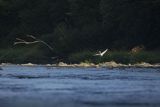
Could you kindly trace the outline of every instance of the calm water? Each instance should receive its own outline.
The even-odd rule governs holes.
[[[3,70],[0,70],[0,107],[160,107],[160,69],[149,69],[137,68],[117,69],[95,68],[68,68],[46,67],[41,66],[35,67],[29,67],[15,66],[2,66]]]

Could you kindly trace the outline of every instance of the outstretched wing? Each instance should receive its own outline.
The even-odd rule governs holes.
[[[95,54],[92,56],[100,56],[100,54]]]
[[[109,50],[107,49],[101,53],[102,56]]]
[[[26,36],[36,40],[36,37],[32,35],[28,35]]]

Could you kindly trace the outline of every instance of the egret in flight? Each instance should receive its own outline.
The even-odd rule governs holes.
[[[14,42],[14,45],[23,44],[29,45],[30,44],[41,43],[45,45],[51,50],[53,51],[53,49],[50,45],[45,42],[41,40],[36,38],[35,36],[31,35],[27,35],[27,37],[31,38],[35,41],[30,41],[32,42],[28,41],[18,38],[16,38],[17,42]]]
[[[109,50],[107,49],[102,52],[100,50],[99,53],[98,53],[93,56],[102,56]]]

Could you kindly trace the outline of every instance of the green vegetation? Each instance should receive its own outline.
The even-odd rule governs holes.
[[[40,48],[36,46],[37,47],[31,47],[33,48],[28,47],[22,48],[18,48],[2,49],[0,51],[0,63],[18,63],[16,64],[24,63],[30,63],[28,62],[36,63],[46,63],[51,62],[51,58],[44,53],[44,51],[39,51],[41,50],[37,48]]]
[[[67,62],[74,62],[78,63],[80,62],[87,61],[96,63],[113,60],[117,62],[128,63],[132,63],[144,61],[152,63],[160,62],[158,54],[159,53],[160,45],[159,41],[160,39],[160,0],[93,0],[0,0],[0,62],[25,63],[23,62],[44,63],[48,63],[53,61],[50,57],[58,57],[58,60],[62,59]],[[41,45],[37,43],[37,46],[33,45],[26,46],[22,45],[17,45],[13,48],[13,44],[17,37],[19,38],[23,38],[29,42],[29,38],[25,38],[27,34],[33,35],[37,38],[43,40],[54,48],[53,52],[51,52]],[[107,48],[117,51],[110,52],[103,57],[102,58],[94,57],[93,56],[94,51],[97,50],[106,49]],[[129,51],[136,46],[144,46],[146,51],[147,52],[141,52],[137,54],[131,54],[126,51]],[[87,51],[81,52],[85,50],[92,50],[93,52]],[[116,50],[122,50],[120,52]]]
[[[103,57],[97,56],[92,56],[96,53],[94,52],[84,51],[86,52],[76,53],[75,53],[69,56],[69,62],[76,63],[86,62],[90,63],[92,62],[98,64],[98,63],[114,61],[118,63],[129,64],[131,64],[145,62],[154,64],[155,63],[159,63],[160,59],[160,52],[149,52],[145,51],[137,53],[133,53],[125,51],[115,51],[106,53]]]
[[[16,47],[8,49],[4,49],[0,50],[0,63],[29,63],[29,62],[42,64],[45,63],[57,63],[61,61],[63,62],[70,63],[83,63],[81,62],[88,63],[93,63],[98,64],[98,63],[114,61],[118,63],[128,64],[132,64],[144,62],[151,63],[151,64],[158,63],[160,62],[160,52],[158,51],[144,51],[136,53],[132,53],[128,51],[110,51],[106,53],[103,57],[98,56],[94,56],[94,54],[97,52],[91,51],[85,51],[74,53],[68,55],[64,58],[60,60],[58,59],[53,59],[51,58],[52,56],[48,50],[48,52],[47,54],[47,50],[43,49],[44,47],[35,46],[31,48],[32,47],[29,46],[25,47],[20,47],[16,48]]]

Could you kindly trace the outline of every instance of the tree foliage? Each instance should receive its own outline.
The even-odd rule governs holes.
[[[160,5],[160,0],[98,0],[0,0],[0,48],[11,47],[14,40],[17,36],[24,36],[28,34],[36,35],[35,36],[44,40],[54,47],[56,52],[61,53],[69,53],[77,51],[86,50],[93,50],[101,48],[124,49],[130,49],[135,46],[140,45],[144,45],[148,49],[160,49],[159,39],[160,40]]]

